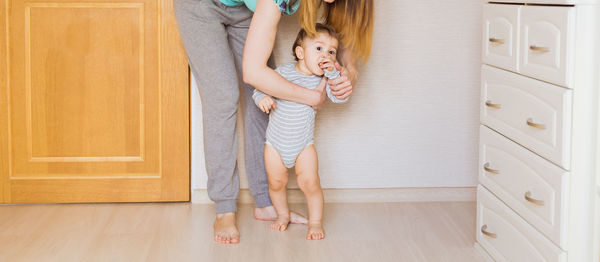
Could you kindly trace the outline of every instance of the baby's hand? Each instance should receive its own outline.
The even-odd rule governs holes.
[[[270,96],[267,96],[260,100],[258,105],[261,110],[262,111],[268,114],[272,108],[274,110],[276,107],[276,105],[274,101]]]
[[[329,71],[333,71],[335,64],[333,63],[335,62],[328,59],[323,61],[319,64],[319,65],[321,69],[325,69]]]

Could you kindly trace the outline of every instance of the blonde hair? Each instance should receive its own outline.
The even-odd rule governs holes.
[[[311,38],[317,34],[316,28],[319,6],[324,5],[324,11],[322,17],[326,24],[334,28],[338,35],[344,47],[352,51],[356,58],[366,62],[370,55],[372,45],[373,25],[373,0],[338,0],[331,3],[323,3],[323,0],[301,0],[299,11],[299,22],[301,26]]]

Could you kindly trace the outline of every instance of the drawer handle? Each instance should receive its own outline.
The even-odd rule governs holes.
[[[499,104],[495,104],[490,101],[492,100],[486,100],[485,105],[492,108],[500,109],[501,107],[501,105]]]
[[[487,227],[487,225],[483,225],[481,228],[481,232],[485,235],[491,238],[497,238],[497,235],[494,233],[493,233],[486,231]]]
[[[532,118],[528,118],[527,121],[527,125],[540,129],[544,129],[546,128],[544,124],[535,123]]]
[[[491,37],[490,39],[489,37],[489,42],[500,44],[504,44],[506,42],[502,39],[500,39]]]
[[[544,201],[542,200],[535,199],[531,197],[531,192],[529,191],[527,191],[524,196],[526,200],[532,203],[537,205],[542,206],[544,205]]]
[[[550,49],[546,47],[541,47],[533,45],[531,45],[530,48],[530,50],[534,51],[543,52],[541,53],[546,53],[550,51]]]
[[[485,163],[483,167],[485,171],[491,173],[495,174],[499,174],[500,173],[499,170],[489,168],[489,162],[488,162],[486,163]]]

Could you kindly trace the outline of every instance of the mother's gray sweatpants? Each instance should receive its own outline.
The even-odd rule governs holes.
[[[216,0],[174,0],[174,7],[179,29],[193,75],[197,80],[202,102],[205,159],[208,176],[208,193],[211,200],[215,202],[217,214],[237,211],[236,201],[239,193],[239,180],[236,157],[237,153],[236,117],[238,110],[238,101],[243,107],[245,125],[245,163],[250,191],[254,198],[256,208],[272,205],[268,193],[268,184],[264,164],[264,154],[265,134],[268,117],[255,106],[252,97],[254,87],[241,83],[243,48],[253,13],[244,6],[229,7]],[[239,102],[240,94],[242,98]]]

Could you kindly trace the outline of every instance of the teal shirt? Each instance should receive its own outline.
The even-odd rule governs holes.
[[[276,3],[279,8],[282,14],[286,14],[290,15],[294,13],[298,8],[301,0],[297,0],[291,7],[289,4],[290,0],[272,0]],[[228,6],[239,6],[243,4],[245,4],[249,10],[254,11],[256,7],[257,0],[220,0],[222,3]]]

